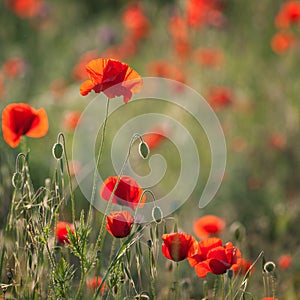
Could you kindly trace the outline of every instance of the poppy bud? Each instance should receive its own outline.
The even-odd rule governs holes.
[[[234,271],[232,269],[228,269],[227,271],[227,275],[229,279],[232,279],[233,275],[234,275]]]
[[[271,261],[269,261],[265,263],[263,268],[266,273],[271,273],[275,271],[276,267],[275,263]]]
[[[154,206],[152,210],[152,217],[154,221],[158,224],[161,223],[163,217],[163,213],[161,209],[159,208],[161,207],[155,206]]]
[[[55,159],[60,160],[63,156],[64,151],[63,147],[61,143],[55,143],[52,149],[52,153]]]
[[[21,173],[19,172],[15,172],[13,175],[12,179],[12,183],[13,187],[17,189],[21,189],[21,188],[23,184],[23,177]]]
[[[147,159],[149,155],[150,150],[149,149],[148,145],[143,141],[139,144],[139,152],[140,156],[144,159]]]

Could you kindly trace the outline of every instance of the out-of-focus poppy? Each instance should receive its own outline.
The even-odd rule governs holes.
[[[70,242],[67,237],[68,233],[67,228],[73,233],[74,233],[74,225],[70,223],[61,221],[58,221],[56,227],[56,236],[57,242],[62,244],[67,243],[69,244]]]
[[[224,230],[225,226],[225,221],[218,217],[214,215],[205,215],[194,222],[193,228],[195,233],[197,237],[201,239],[206,238],[210,236],[216,236],[218,235]]]
[[[31,18],[37,16],[41,10],[43,3],[41,0],[6,0],[6,4],[9,9],[10,9],[17,15],[21,18]]]
[[[291,266],[292,262],[292,256],[289,254],[283,254],[285,255],[281,255],[278,260],[278,265],[280,269],[285,270],[289,268]]]
[[[23,59],[17,57],[13,57],[5,61],[2,67],[2,69],[4,76],[10,79],[12,79],[23,75],[26,69],[26,64]]]
[[[196,28],[200,28],[206,25],[214,26],[217,27],[221,27],[224,23],[225,16],[222,13],[222,8],[221,4],[219,0],[188,0],[186,8],[186,16],[188,24],[192,27]]]
[[[275,23],[276,27],[281,28],[288,28],[291,24],[300,22],[300,1],[288,1],[284,3],[283,3],[278,13],[275,18]]]
[[[143,139],[144,141],[148,146],[150,150],[155,148],[159,146],[166,137],[167,136],[170,134],[170,128],[164,125],[157,125],[149,130],[149,133],[143,135]]]
[[[129,37],[127,37],[120,43],[112,46],[106,49],[102,54],[103,57],[109,57],[118,60],[123,60],[134,55],[136,53],[137,49],[137,44],[134,40]]]
[[[162,237],[163,242],[162,248],[162,252],[166,258],[178,262],[183,260],[187,258],[195,252],[197,248],[197,241],[190,235],[186,233],[176,232],[177,233],[165,234]]]
[[[139,4],[134,3],[129,6],[124,12],[122,18],[123,23],[125,28],[126,28],[129,33],[130,37],[131,38],[135,41],[137,41],[145,37],[148,33],[150,28],[150,24],[142,9],[141,5]]]
[[[263,297],[262,300],[278,300],[278,298],[270,297]]]
[[[129,176],[122,176],[119,181],[118,185],[112,197],[112,203],[127,206],[133,209],[135,209],[139,204],[141,208],[146,200],[145,194],[141,200],[140,199],[142,195],[143,190],[133,178]],[[107,201],[109,201],[116,184],[118,180],[118,176],[109,177],[104,181],[100,190],[100,196]]]
[[[181,82],[185,82],[184,76],[182,70],[174,65],[165,61],[161,60],[162,61],[155,61],[150,63],[147,68],[150,75],[155,76],[161,77],[168,78]]]
[[[136,71],[131,68],[126,64],[114,59],[108,59],[100,58],[90,61],[86,66],[86,70],[88,73],[90,80],[85,81],[80,88],[80,93],[84,96],[93,90],[97,93],[103,92],[108,98],[113,98],[119,96],[123,96],[124,103],[126,103],[131,99],[132,95],[137,93],[141,90],[143,82],[141,77]]]
[[[241,257],[237,259],[237,263],[232,266],[231,268],[237,276],[238,275],[245,275],[250,268],[252,264],[252,262],[247,259]],[[251,275],[254,270],[254,268],[252,268],[252,270],[250,271]]]
[[[276,149],[281,150],[285,148],[287,143],[285,135],[281,133],[274,133],[270,135],[269,142],[272,147]]]
[[[233,100],[233,94],[230,88],[226,87],[212,87],[209,91],[208,96],[208,100],[211,105],[214,109],[218,109],[229,105]]]
[[[4,139],[8,145],[14,148],[17,147],[20,142],[22,134],[30,137],[37,138],[45,136],[48,131],[48,120],[46,112],[43,108],[36,110],[29,105],[24,103],[14,103],[6,106],[2,112],[2,130]]]
[[[102,281],[102,277],[98,276],[96,276],[92,278],[87,280],[86,283],[86,287],[89,289],[96,290],[100,285]],[[104,293],[106,288],[106,284],[104,283],[101,288],[100,291],[100,293]]]
[[[193,55],[194,61],[200,65],[200,66],[204,66],[213,68],[220,67],[224,62],[224,56],[222,51],[214,48],[199,48],[194,51]]]
[[[92,60],[96,59],[100,56],[99,55],[98,51],[94,50],[90,50],[92,51],[88,51],[81,55],[78,62],[73,69],[73,71],[72,73],[75,80],[80,81],[84,80],[88,78],[88,75],[85,68],[88,63]]]
[[[286,52],[296,44],[297,40],[295,35],[291,32],[288,32],[285,31],[281,32],[277,32],[273,37],[271,41],[271,46],[273,50],[276,54],[282,54]]]
[[[113,236],[117,238],[123,238],[129,235],[131,230],[132,225],[134,221],[133,217],[128,211],[124,210],[123,211],[113,212],[112,212],[107,216],[106,221],[107,219],[106,227],[107,231]]]
[[[71,112],[67,112],[64,116],[63,121],[64,128],[65,128],[70,131],[73,131],[76,127],[78,124],[81,114],[81,112],[79,111],[69,111]]]
[[[197,275],[202,278],[207,276],[208,272],[218,275],[226,273],[227,270],[232,268],[236,264],[238,260],[241,256],[239,249],[229,242],[222,246],[222,240],[215,238],[210,238],[200,242],[198,246],[198,253],[194,254],[189,260],[190,264],[194,267]]]

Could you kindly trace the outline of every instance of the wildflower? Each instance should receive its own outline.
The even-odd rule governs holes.
[[[292,23],[296,24],[300,22],[300,1],[288,1],[284,3],[283,3],[279,12],[276,16],[275,19],[275,24],[277,28],[288,28]]]
[[[79,81],[86,80],[88,77],[88,75],[85,70],[85,66],[92,60],[97,59],[99,55],[98,51],[94,50],[90,50],[92,51],[88,51],[81,55],[81,56],[79,59],[79,61],[75,66],[72,73],[75,80]]]
[[[285,148],[287,143],[285,135],[281,133],[274,133],[270,135],[269,142],[272,147],[276,149],[281,150]]]
[[[216,109],[224,107],[229,105],[233,100],[233,95],[231,89],[230,89],[226,87],[214,87],[209,90],[208,98],[209,102],[214,109]]]
[[[57,242],[61,244],[65,243],[65,242],[69,244],[70,242],[67,237],[68,233],[67,228],[73,233],[74,233],[74,226],[73,224],[61,221],[59,221],[58,223],[57,221],[56,232],[56,236]]]
[[[232,266],[231,268],[237,276],[238,275],[245,275],[248,271],[252,265],[252,262],[248,260],[238,256],[237,263]],[[252,268],[250,272],[252,275],[252,273],[254,269]]]
[[[150,28],[150,24],[148,20],[143,11],[141,6],[137,4],[131,4],[124,12],[122,17],[122,21],[130,36],[134,41],[137,41],[145,37],[148,33]]]
[[[6,106],[2,112],[2,126],[3,136],[8,145],[14,148],[17,147],[20,142],[22,134],[29,137],[38,138],[46,135],[48,131],[48,120],[46,112],[43,108],[36,110],[29,105],[24,103],[14,103]]]
[[[140,201],[140,207],[142,207],[146,199],[145,194],[141,200],[140,200],[143,190],[133,178],[129,176],[122,176],[119,181],[116,189],[112,198],[112,203],[127,206],[133,209],[137,207]],[[118,180],[118,176],[109,177],[104,181],[100,190],[100,196],[105,200],[109,201],[112,193]]]
[[[76,127],[78,125],[81,114],[81,112],[79,111],[71,111],[67,113],[66,113],[64,117],[63,122],[65,128],[70,131],[73,131]]]
[[[206,238],[212,235],[219,235],[223,230],[225,226],[225,222],[220,218],[214,215],[205,215],[194,222],[193,228],[195,233],[198,238],[203,239],[201,238]]]
[[[198,250],[189,258],[189,262],[191,266],[195,268],[196,273],[200,278],[206,277],[207,273],[210,272],[217,275],[224,274],[229,269],[234,268],[238,260],[241,256],[239,249],[229,242],[222,246],[222,240],[217,238],[209,238],[198,243]]]
[[[43,3],[41,0],[7,0],[5,5],[9,8],[17,15],[21,18],[31,18],[36,16],[40,13]]]
[[[211,48],[199,48],[194,51],[193,55],[194,61],[200,65],[200,66],[204,66],[214,68],[218,67],[222,65],[224,61],[224,57],[223,52],[217,49]]]
[[[26,69],[26,65],[23,59],[17,57],[13,57],[5,61],[2,67],[3,75],[4,73],[5,77],[12,79],[23,75]]]
[[[159,146],[170,132],[170,128],[166,127],[168,126],[160,125],[158,125],[149,130],[150,132],[146,134],[143,135],[143,139],[144,141],[148,146],[150,150],[155,148]]]
[[[285,270],[289,268],[292,263],[292,256],[289,254],[283,254],[285,255],[281,255],[278,260],[278,266],[283,270]]]
[[[98,276],[96,276],[86,281],[86,287],[89,289],[96,290],[100,285],[102,281],[102,277]],[[101,293],[105,293],[104,292],[106,288],[106,284],[104,283],[101,288],[100,291]]]
[[[263,297],[262,300],[278,300],[278,298],[270,297]]]
[[[178,262],[185,259],[194,253],[197,248],[197,241],[190,235],[186,233],[182,233],[176,232],[177,233],[165,234],[162,237],[163,242],[162,248],[162,252],[166,258]]]
[[[277,32],[273,37],[271,41],[271,46],[273,50],[276,54],[282,54],[288,51],[291,47],[295,45],[296,41],[296,39],[295,35],[291,32]]]
[[[84,96],[93,90],[97,93],[103,92],[108,98],[113,98],[117,96],[123,96],[124,103],[126,103],[131,99],[132,95],[137,93],[141,90],[142,86],[142,80],[139,74],[131,68],[126,64],[114,59],[106,59],[100,58],[90,61],[86,66],[86,70],[88,73],[90,80],[85,81],[80,88],[80,93]]]
[[[131,230],[131,227],[134,221],[133,217],[132,216],[128,211],[124,210],[123,211],[113,212],[112,211],[106,219],[107,220],[106,227],[107,231],[113,236],[117,238],[123,238],[129,235]]]

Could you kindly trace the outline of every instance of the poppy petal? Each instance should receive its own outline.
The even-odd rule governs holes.
[[[47,134],[49,125],[48,124],[48,118],[45,109],[40,109],[36,111],[36,116],[32,124],[31,129],[25,134],[29,137],[38,138],[43,136]]]
[[[85,80],[87,81],[83,82],[80,88],[80,94],[83,96],[85,96],[91,92],[91,91],[94,87],[94,85],[92,81],[90,80]]]

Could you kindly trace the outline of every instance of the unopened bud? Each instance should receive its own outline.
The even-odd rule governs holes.
[[[63,146],[61,143],[55,143],[52,149],[52,153],[55,159],[60,160],[63,156],[64,151]]]
[[[23,177],[21,173],[19,172],[15,172],[12,177],[12,183],[13,187],[17,189],[21,189],[23,185]]]
[[[152,210],[152,217],[155,222],[159,224],[160,223],[162,222],[163,214],[162,209],[161,211],[160,207],[156,206],[154,206]]]
[[[227,272],[227,276],[229,279],[233,279],[232,278],[234,274],[234,271],[232,269],[228,269]]]
[[[275,263],[271,261],[269,261],[265,263],[263,268],[266,273],[271,273],[275,271],[276,267]]]
[[[150,151],[148,146],[143,140],[139,145],[139,152],[140,156],[144,159],[147,159],[149,155]]]

